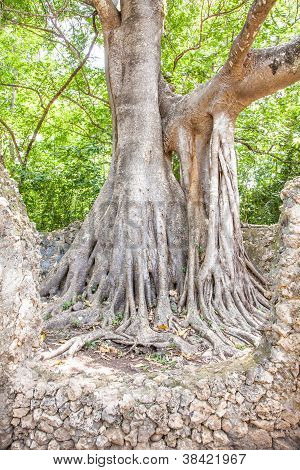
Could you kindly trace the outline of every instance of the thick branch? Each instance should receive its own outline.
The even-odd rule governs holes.
[[[94,5],[98,13],[104,30],[111,30],[116,28],[120,26],[121,20],[120,14],[112,0],[93,0]]]
[[[234,118],[246,107],[254,101],[266,96],[295,83],[300,80],[300,36],[289,43],[260,50],[251,50],[243,63],[242,75],[238,76],[230,74],[226,63],[221,72],[204,85],[197,88],[185,96],[172,101],[176,104],[169,107],[165,105],[164,134],[165,144],[168,150],[174,150],[174,139],[178,137],[174,133],[179,126],[189,126],[199,133],[203,131],[203,126],[208,118],[225,109]]]
[[[277,0],[255,0],[250,9],[246,21],[242,30],[236,38],[230,51],[228,60],[225,66],[226,69],[235,69],[242,65],[253,43],[255,38],[267,16],[276,1]]]
[[[245,78],[239,83],[237,92],[238,100],[245,107],[255,100],[274,93],[277,91],[295,83],[300,80],[300,35],[291,42],[280,46],[272,47],[262,50],[254,50],[250,53],[245,66]]]
[[[178,94],[176,94],[174,90],[172,85],[168,83],[162,75],[160,75],[158,86],[159,87],[158,92],[159,90],[159,102],[160,112],[162,119],[165,119],[168,114],[169,113],[172,106],[176,103],[181,100],[182,96]]]

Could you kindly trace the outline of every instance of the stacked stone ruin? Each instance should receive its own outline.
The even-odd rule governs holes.
[[[300,243],[300,178],[290,181],[282,192],[283,205],[280,223],[280,245],[275,275],[276,285],[273,301],[273,325],[265,334],[263,340],[257,349],[238,358],[200,367],[191,364],[173,369],[132,373],[102,366],[82,353],[73,358],[40,362],[35,355],[40,328],[39,301],[37,292],[39,259],[36,234],[28,220],[16,189],[3,170],[0,176],[0,261],[2,272],[8,267],[11,277],[17,276],[18,282],[14,284],[15,293],[10,295],[9,305],[2,284],[0,294],[1,327],[0,346],[2,369],[0,400],[0,448],[19,449],[262,449],[297,449],[300,443],[299,419],[300,415],[299,375],[300,331],[299,261]]]

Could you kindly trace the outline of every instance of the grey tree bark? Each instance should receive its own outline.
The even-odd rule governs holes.
[[[186,352],[195,353],[195,347],[184,342],[176,333],[176,317],[171,310],[169,291],[176,291],[179,296],[179,314],[186,316],[186,322],[200,335],[203,349],[212,349],[215,355],[222,358],[235,354],[235,341],[256,346],[269,313],[268,292],[263,278],[251,263],[244,250],[240,225],[236,159],[234,148],[234,125],[239,112],[253,101],[299,80],[300,39],[282,46],[259,51],[250,50],[254,38],[276,0],[254,1],[243,29],[234,42],[227,61],[218,75],[186,96],[175,95],[160,73],[160,46],[164,15],[162,0],[123,0],[119,11],[111,0],[93,0],[103,26],[106,56],[106,70],[113,122],[113,151],[110,175],[74,243],[57,268],[46,281],[41,294],[60,296],[50,306],[51,311],[58,312],[63,303],[83,296],[88,307],[79,313],[86,324],[101,323],[100,328],[72,339],[48,357],[62,353],[75,353],[88,339],[107,338],[126,344],[154,345],[161,348],[173,343]],[[56,328],[68,324],[73,314],[65,312],[48,320],[48,328]],[[171,160],[173,151],[179,155],[181,163],[181,184],[177,182],[172,172]],[[121,325],[114,329],[114,318],[120,312],[124,313]]]

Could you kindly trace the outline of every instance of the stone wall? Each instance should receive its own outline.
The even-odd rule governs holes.
[[[39,266],[40,260],[38,235],[33,225],[29,220],[14,181],[8,177],[7,171],[0,167],[0,290],[0,304],[1,308],[0,321],[0,367],[7,363],[18,362],[31,354],[34,346],[38,346],[37,340],[39,327],[41,322],[39,313],[40,307],[38,290],[39,286]]]
[[[5,384],[13,369],[21,361],[31,356],[39,344],[39,331],[41,324],[40,313],[40,304],[38,291],[39,285],[39,269],[40,257],[38,244],[39,240],[33,225],[29,220],[14,181],[10,179],[7,173],[0,164],[0,448],[6,445],[6,438],[8,423],[4,416],[7,412],[7,405]]]
[[[295,449],[300,447],[299,412],[300,408],[299,383],[299,318],[300,182],[300,177],[286,186],[283,192],[283,207],[281,221],[280,259],[277,266],[276,279],[277,286],[274,298],[274,324],[258,348],[251,352],[240,351],[240,357],[213,365],[200,367],[192,364],[172,369],[166,368],[135,373],[102,366],[95,360],[83,352],[72,358],[43,362],[33,361],[17,369],[12,378],[9,398],[13,403],[9,440],[11,449],[230,449]]]
[[[56,266],[62,257],[69,249],[75,237],[81,226],[81,222],[77,221],[70,224],[70,225],[63,229],[47,233],[41,233],[41,242],[40,246],[41,252],[41,274],[44,278],[54,266]]]
[[[273,326],[273,332],[276,346],[273,350],[274,355],[273,359],[283,363],[284,367],[296,377],[299,373],[300,365],[299,361],[300,353],[300,177],[287,183],[281,195],[283,202],[280,221],[281,232],[281,236],[279,252],[279,260],[276,271],[276,287],[274,303],[275,305],[275,322]]]
[[[271,226],[263,225],[248,225],[244,224],[242,227],[244,244],[247,254],[257,268],[272,281],[274,273],[278,260],[279,250],[279,224],[269,225]]]
[[[296,377],[265,358],[266,351],[262,350],[256,355],[251,355],[233,362],[200,369],[192,366],[170,371],[130,374],[103,367],[97,367],[82,356],[67,360],[62,364],[40,365],[29,371],[20,370],[15,380],[15,399],[12,423],[14,427],[12,449],[189,449],[294,449],[299,447],[299,415],[296,396]]]

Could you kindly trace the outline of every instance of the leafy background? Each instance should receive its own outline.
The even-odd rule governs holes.
[[[39,230],[48,231],[62,227],[75,220],[84,218],[108,175],[111,150],[111,119],[105,80],[103,49],[100,23],[93,15],[93,9],[81,0],[0,0],[0,158],[11,174],[17,180],[30,217],[36,223]],[[278,220],[280,201],[279,194],[285,182],[300,173],[299,85],[295,85],[253,104],[238,117],[236,134],[236,148],[238,154],[242,220],[249,223],[270,224]],[[183,95],[218,72],[224,62],[233,39],[241,28],[251,1],[233,0],[167,0],[165,4],[166,18],[162,44],[162,59],[163,75]],[[299,32],[300,5],[298,1],[279,0],[255,41],[255,47],[264,47],[288,41]],[[86,56],[97,31],[98,35],[94,46],[85,63],[61,94],[51,103],[55,96]],[[28,152],[29,147],[40,119],[50,101],[51,104]]]

